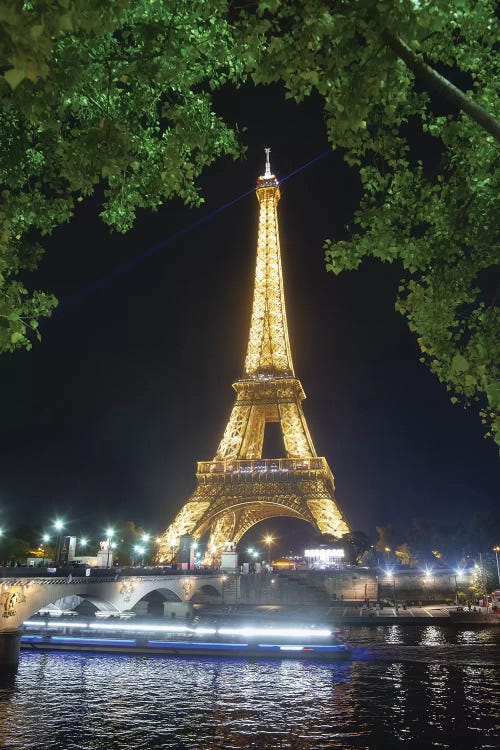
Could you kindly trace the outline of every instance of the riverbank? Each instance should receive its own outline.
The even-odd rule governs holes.
[[[274,619],[292,621],[317,621],[339,627],[346,625],[451,625],[500,625],[500,614],[493,614],[485,608],[477,607],[469,612],[468,610],[459,611],[457,607],[443,604],[429,606],[383,607],[375,606],[367,607],[355,602],[346,602],[335,606],[325,607],[311,606],[293,607],[281,605],[256,605],[204,606],[199,610],[203,615],[215,618],[230,617],[241,619]]]

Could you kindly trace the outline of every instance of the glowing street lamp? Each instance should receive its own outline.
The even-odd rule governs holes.
[[[455,583],[455,603],[458,604],[458,588],[457,579],[463,578],[464,570],[460,568],[456,568],[454,575]]]
[[[56,538],[56,559],[55,561],[56,565],[60,565],[61,545],[61,533],[64,526],[64,522],[58,518],[53,524],[55,530],[57,535]]]
[[[497,573],[498,583],[500,587],[500,570],[499,565],[498,554],[500,551],[500,546],[495,546],[493,549],[496,559]]]
[[[140,556],[142,556],[142,560],[140,560],[139,564],[142,565],[144,564],[144,560],[143,557],[145,550],[144,546],[139,545],[135,545],[134,547],[134,551]]]
[[[387,561],[389,561],[389,555],[391,551],[391,548],[387,547],[385,547],[384,549],[385,553],[386,551]]]
[[[392,579],[394,596],[394,601],[396,613],[398,612],[398,608],[396,592],[396,582],[394,573],[392,568],[388,568],[387,567],[386,572],[388,578]]]
[[[274,538],[270,535],[266,535],[266,536],[263,541],[268,547],[268,562],[269,568],[271,565],[271,546],[273,542],[274,544]]]
[[[111,541],[114,534],[114,530],[113,529],[108,527],[106,530],[107,554],[107,562],[106,567],[109,568],[110,553],[111,545]]]

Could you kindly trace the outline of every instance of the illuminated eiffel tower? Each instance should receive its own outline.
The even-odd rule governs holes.
[[[237,395],[226,429],[213,460],[197,462],[197,488],[161,537],[157,560],[173,558],[182,535],[192,535],[196,541],[209,534],[204,560],[219,560],[221,551],[238,542],[252,526],[263,520],[279,516],[295,517],[310,523],[317,531],[339,537],[350,530],[334,499],[334,480],[326,459],[317,455],[307,425],[301,403],[305,396],[301,383],[295,376],[291,355],[286,316],[280,251],[277,210],[280,193],[277,179],[271,172],[269,158],[270,149],[266,149],[265,175],[258,178],[256,192],[260,208],[254,295],[249,339],[243,377],[232,384]],[[271,422],[280,422],[286,458],[262,459],[265,425]]]

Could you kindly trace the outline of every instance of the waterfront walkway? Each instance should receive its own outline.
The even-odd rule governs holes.
[[[400,605],[397,609],[393,606],[377,607],[368,608],[363,606],[348,605],[344,607],[331,607],[327,613],[327,618],[345,624],[395,624],[396,620],[400,624],[425,624],[428,620],[436,624],[445,624],[450,621],[450,611],[456,611],[456,607],[449,607],[445,605],[418,606],[414,607],[408,606],[404,608]]]
[[[419,606],[398,606],[398,610],[393,606],[378,607],[373,606],[369,608],[355,602],[347,602],[328,607],[307,606],[247,605],[203,607],[204,614],[215,618],[230,617],[249,621],[266,620],[303,622],[305,620],[326,623],[340,627],[346,625],[425,625],[429,624],[438,625],[454,624],[451,617],[463,617],[469,624],[485,622],[486,617],[492,618],[485,608],[477,607],[470,612],[466,609],[461,613],[457,614],[457,607],[443,604],[431,604]],[[493,619],[500,623],[500,616]]]

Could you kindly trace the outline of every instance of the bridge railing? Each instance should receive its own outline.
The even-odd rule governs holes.
[[[86,566],[56,568],[49,574],[46,567],[20,566],[12,567],[0,567],[0,581],[7,578],[11,584],[13,579],[24,579],[28,578],[43,579],[48,583],[55,581],[76,582],[82,582],[92,580],[102,582],[111,582],[124,577],[150,577],[220,575],[220,571],[212,568],[200,568],[187,570],[158,567],[138,568],[86,568]],[[90,575],[85,574],[86,569],[90,569]]]

